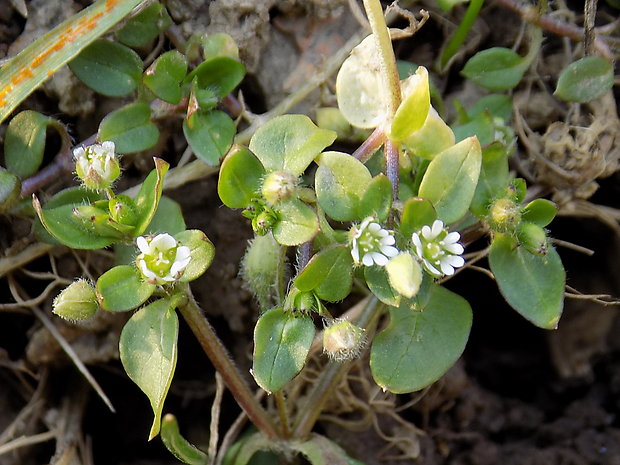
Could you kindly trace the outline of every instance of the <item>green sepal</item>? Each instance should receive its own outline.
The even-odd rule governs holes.
[[[186,464],[191,465],[207,465],[209,456],[188,441],[181,435],[176,418],[171,414],[167,414],[162,418],[160,436],[163,443],[170,453],[174,455],[177,459]]]
[[[566,101],[583,103],[592,101],[599,98],[607,92],[612,89],[614,82],[614,75],[613,66],[611,62],[599,56],[589,56],[572,63],[564,69],[560,75],[554,95]]]
[[[507,235],[497,234],[492,243],[488,258],[490,267],[494,275],[500,291],[510,306],[536,326],[547,329],[556,329],[563,307],[565,282],[566,276],[561,260],[554,248],[549,247],[546,255],[539,255],[531,253],[523,247],[519,247],[515,239]]]
[[[155,169],[151,171],[142,184],[140,189],[137,195],[134,199],[138,219],[135,225],[134,236],[142,235],[148,227],[154,216],[158,208],[159,203],[163,190],[163,183],[164,177],[169,168],[169,164],[163,160],[158,158],[154,158]]]
[[[357,218],[361,219],[372,216],[376,218],[381,223],[387,221],[392,205],[392,186],[388,178],[384,174],[380,173],[371,180],[362,196],[359,204]]]
[[[323,153],[315,159],[319,166],[315,175],[315,187],[318,203],[328,216],[339,221],[360,220],[364,217],[359,217],[361,201],[372,178],[368,169],[357,159],[345,153],[332,151]]]
[[[242,80],[246,71],[244,65],[237,60],[224,56],[220,56],[203,62],[187,75],[184,81],[186,84],[190,83],[195,79],[199,88],[211,90],[215,95],[221,99],[233,91]]]
[[[279,219],[272,228],[273,235],[277,242],[283,245],[291,246],[295,246],[311,240],[318,232],[319,228],[319,224],[317,216],[313,209],[298,199],[292,198],[278,204],[277,211]]]
[[[121,333],[119,345],[120,359],[127,374],[138,387],[145,393],[149,400],[154,414],[154,418],[149,435],[149,440],[153,439],[159,432],[161,423],[161,416],[164,402],[173,377],[177,359],[178,318],[174,308],[174,304],[168,299],[160,299],[144,307],[132,315],[125,325]]]
[[[325,301],[332,302],[343,300],[350,292],[352,284],[352,270],[353,262],[349,248],[344,245],[338,245],[325,249],[313,256],[305,267],[297,276],[294,281],[295,287],[302,291],[314,291],[318,297]]]
[[[390,314],[390,322],[387,328],[375,336],[371,350],[370,365],[373,377],[380,387],[394,393],[406,393],[420,390],[437,380],[458,360],[464,350],[472,324],[472,311],[467,301],[458,295],[438,285],[434,285],[429,300],[422,311],[412,311],[408,305],[402,304],[398,307],[388,307]]]
[[[134,91],[140,81],[143,64],[139,55],[128,47],[118,43],[102,39],[98,39],[80,52],[69,64],[70,69],[81,81],[96,92],[109,97],[123,97]]]
[[[236,130],[236,126],[230,117],[225,113],[218,110],[205,113],[198,111],[193,113],[186,118],[183,123],[183,131],[186,138],[196,156],[208,164],[214,166],[218,165],[221,157],[225,155],[229,148],[231,147]]]
[[[155,60],[144,73],[143,78],[143,82],[148,89],[159,98],[171,104],[175,104],[179,103],[182,97],[183,93],[180,85],[184,78],[187,72],[188,65],[186,57],[178,51],[175,50],[164,53]]]
[[[198,230],[188,230],[175,234],[174,237],[182,246],[189,246],[191,259],[179,281],[184,282],[192,281],[198,278],[206,271],[213,261],[215,249],[212,243],[202,231]]]
[[[407,200],[404,205],[401,220],[400,231],[407,240],[410,240],[413,233],[418,231],[425,225],[431,225],[437,218],[437,213],[430,200],[418,197],[414,197]]]
[[[112,268],[100,276],[96,283],[97,295],[101,308],[108,311],[115,312],[121,312],[133,309],[143,304],[154,292],[156,286],[145,281],[134,265],[121,265]]]
[[[541,199],[536,199],[527,204],[521,211],[522,217],[522,221],[536,224],[541,227],[545,227],[551,223],[555,217],[558,210],[556,205],[549,200],[540,198]]]
[[[336,132],[318,128],[307,116],[290,114],[276,117],[259,128],[250,140],[249,148],[261,162],[267,172],[276,171],[284,171],[296,176],[300,176],[320,152],[333,143],[336,137]]]
[[[268,311],[261,316],[256,325],[254,335],[254,351],[252,375],[260,387],[269,392],[278,392],[302,370],[314,337],[315,329],[312,319],[308,316],[289,313],[278,307]]]
[[[154,146],[157,142],[159,138],[159,131],[156,125],[151,122],[151,110],[147,103],[138,101],[125,106],[108,114],[101,122],[98,131],[98,139],[104,141],[113,141],[115,144],[115,149],[117,153],[122,154],[132,153],[146,150]]]
[[[15,175],[23,179],[34,174],[39,168],[43,160],[46,138],[46,130],[52,119],[38,112],[30,110],[26,110],[19,113],[12,119],[8,125],[4,139],[4,158],[6,168]]]
[[[122,28],[115,32],[115,36],[118,41],[130,47],[141,47],[146,45],[166,29],[173,24],[172,20],[169,15],[165,7],[158,2],[153,2],[134,15],[128,18]]]
[[[260,189],[262,181],[265,175],[265,171],[259,160],[245,147],[238,145],[234,145],[229,151],[223,161],[219,172],[218,187],[218,194],[223,203],[230,208],[243,208],[247,207],[252,199]]]

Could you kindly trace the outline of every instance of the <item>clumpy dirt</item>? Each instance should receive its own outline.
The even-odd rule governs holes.
[[[614,309],[585,299],[567,299],[559,329],[550,333],[533,327],[505,304],[491,280],[470,270],[449,281],[446,286],[464,296],[474,308],[474,327],[463,358],[442,379],[421,393],[397,396],[381,392],[371,379],[366,353],[352,369],[328,403],[317,429],[368,465],[392,464],[455,465],[620,465],[620,321]],[[0,281],[0,465],[62,464],[155,465],[177,463],[157,440],[146,442],[152,416],[147,399],[126,376],[118,360],[118,336],[127,315],[102,314],[86,325],[71,325],[49,317],[53,296],[75,276],[94,277],[113,264],[111,253],[75,252],[54,248],[25,260]],[[558,248],[567,270],[569,286],[585,294],[620,295],[618,231],[620,135],[616,101],[611,93],[591,108],[564,105],[551,95],[558,70],[581,47],[548,33],[542,58],[512,97],[522,122],[513,167],[534,189],[554,199],[561,207],[561,217],[550,226],[553,237],[593,250],[592,257],[560,244]],[[356,2],[317,0],[170,0],[166,3],[180,34],[226,32],[235,38],[249,73],[241,88],[250,112],[268,111],[313,73],[361,27],[350,8]],[[252,329],[259,311],[238,275],[238,265],[252,231],[242,216],[220,205],[214,176],[165,192],[183,207],[188,228],[203,229],[216,246],[216,257],[209,271],[192,285],[194,294],[251,384]],[[209,441],[209,421],[215,389],[214,371],[185,324],[180,325],[179,362],[165,410],[175,413],[187,438],[206,449]],[[69,123],[76,140],[94,133],[101,117],[124,102],[95,96],[64,68],[24,104]],[[449,108],[453,98],[472,103],[481,92],[458,75],[464,60],[481,48],[515,45],[523,27],[520,19],[497,4],[487,5],[450,71],[432,75]],[[11,55],[89,2],[26,0],[29,16],[24,19],[8,0],[0,1],[0,55]],[[398,57],[433,68],[441,47],[465,11],[462,5],[448,14],[438,10],[434,1],[400,3],[415,12],[424,7],[432,18],[416,36],[394,43]],[[158,155],[175,164],[185,149],[178,120],[163,125],[161,143],[147,154],[125,156],[123,189],[138,182],[150,168],[150,156]],[[33,242],[29,219],[1,217],[0,242],[3,257],[17,256]],[[112,414],[68,359],[42,321],[46,319],[54,325],[89,368],[117,410]],[[240,412],[229,394],[223,396],[220,435],[224,434]],[[297,109],[312,113],[317,104],[333,102],[331,81]],[[327,360],[316,352],[297,382],[310,383]],[[45,197],[74,182],[68,173],[38,194]],[[600,20],[604,22],[618,12],[601,4]],[[14,304],[16,294],[24,299],[43,297],[22,306]],[[22,437],[36,440],[6,450]],[[46,289],[53,273],[58,284]],[[293,400],[302,391],[290,390]],[[527,51],[526,41],[516,48]],[[571,22],[571,15],[557,15]]]

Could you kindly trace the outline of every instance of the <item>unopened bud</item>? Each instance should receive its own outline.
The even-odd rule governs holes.
[[[120,194],[109,201],[109,210],[111,218],[119,223],[127,225],[135,225],[138,218],[135,202],[129,196]]]
[[[353,359],[359,356],[361,349],[363,349],[366,343],[366,339],[364,334],[364,330],[345,320],[339,319],[333,321],[324,331],[323,340],[323,350],[332,360],[339,361],[344,361]]]
[[[54,299],[53,306],[53,313],[62,318],[71,321],[85,320],[94,316],[99,306],[96,294],[94,287],[84,280],[78,280],[67,287]]]
[[[73,152],[76,165],[76,173],[87,189],[98,190],[107,189],[120,176],[120,166],[117,158],[115,154],[115,144],[110,141],[106,141],[101,144],[95,144],[85,147],[77,147]]]
[[[531,253],[539,255],[546,255],[548,252],[548,239],[545,230],[541,227],[532,223],[523,223],[519,228],[517,235],[518,239],[522,246]]]
[[[289,173],[276,171],[269,174],[264,180],[261,192],[268,205],[273,205],[291,198],[297,186],[297,178]]]
[[[492,229],[498,232],[504,233],[514,231],[521,220],[521,216],[518,205],[512,200],[507,198],[503,198],[495,201],[490,208],[489,222]]]

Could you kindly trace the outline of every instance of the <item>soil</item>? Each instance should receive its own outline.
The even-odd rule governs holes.
[[[464,296],[474,309],[474,327],[463,357],[441,380],[420,393],[397,396],[381,392],[372,381],[366,355],[360,359],[329,402],[317,429],[368,465],[388,464],[513,465],[620,465],[620,321],[614,308],[586,299],[567,299],[559,328],[551,332],[533,327],[507,306],[491,280],[470,270],[449,281],[446,286]],[[127,315],[101,313],[85,325],[71,325],[50,316],[52,298],[76,275],[96,276],[111,266],[114,258],[107,252],[72,252],[59,247],[27,259],[0,280],[0,465],[62,464],[155,465],[178,463],[157,440],[146,442],[152,416],[147,399],[125,375],[118,359],[118,337]],[[530,187],[561,204],[561,217],[551,224],[552,237],[593,250],[593,257],[558,244],[571,287],[585,294],[620,296],[617,266],[620,244],[618,235],[620,130],[615,97],[611,93],[594,106],[567,106],[551,96],[557,74],[581,45],[548,33],[541,59],[513,94],[516,110],[524,122],[514,157],[514,169],[529,180]],[[240,87],[246,103],[254,114],[269,110],[317,70],[361,27],[345,0],[168,0],[167,5],[181,35],[226,31],[236,39],[249,74]],[[202,229],[216,246],[216,259],[206,275],[193,283],[194,294],[251,384],[252,329],[259,310],[238,276],[238,265],[252,230],[239,213],[222,207],[216,191],[216,178],[208,177],[165,192],[182,206],[188,228]],[[178,366],[165,409],[178,416],[183,432],[192,442],[206,448],[209,442],[209,422],[215,389],[214,371],[187,327],[181,324]],[[79,141],[94,133],[102,116],[124,102],[97,97],[64,68],[22,105],[66,122]],[[463,48],[447,73],[432,76],[448,107],[453,98],[473,102],[481,92],[458,75],[465,60],[479,49],[516,44],[523,26],[519,17],[498,3],[488,2]],[[20,1],[0,0],[0,54],[12,55],[88,2],[67,0],[26,0],[27,19],[19,13]],[[441,48],[464,13],[463,4],[448,13],[438,10],[435,1],[400,2],[416,14],[423,6],[432,17],[414,37],[395,43],[397,57],[433,68]],[[162,132],[165,136],[155,150],[123,158],[126,188],[139,182],[147,171],[152,154],[176,164],[185,148],[179,123],[171,122]],[[0,252],[3,257],[20,257],[36,244],[28,218],[0,217]],[[53,324],[87,366],[116,409],[113,414],[81,376],[42,321]],[[317,105],[333,104],[331,81],[294,109],[311,115]],[[240,412],[229,393],[224,394],[219,432],[223,436]],[[568,2],[566,9],[555,11],[559,20],[579,26],[580,2]],[[75,182],[69,173],[38,193],[44,198]],[[575,176],[563,177],[541,165],[537,152]],[[599,21],[604,25],[619,12],[600,1]],[[316,371],[326,363],[325,358],[316,353],[308,364]],[[310,369],[300,375],[296,389],[313,378]],[[46,164],[58,148],[50,135]],[[15,305],[15,296],[37,300]],[[395,27],[407,25],[398,18]]]

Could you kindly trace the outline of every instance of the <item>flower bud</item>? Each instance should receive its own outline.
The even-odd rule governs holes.
[[[339,361],[344,361],[353,359],[358,357],[362,348],[366,345],[366,340],[363,329],[356,326],[346,320],[338,319],[332,322],[324,331],[323,340],[323,350],[332,360]]]
[[[135,225],[138,218],[135,202],[129,196],[120,194],[109,201],[109,211],[111,218],[121,224],[130,225]]]
[[[291,198],[297,186],[297,178],[289,173],[276,171],[269,174],[264,180],[261,192],[268,205],[273,205]]]
[[[275,301],[276,285],[278,278],[278,272],[281,246],[275,240],[272,234],[267,234],[263,236],[257,236],[249,243],[245,254],[241,264],[241,275],[247,288],[255,295],[261,308],[266,309],[270,308]]]
[[[548,241],[545,230],[541,227],[532,223],[523,223],[518,229],[517,236],[522,246],[531,253],[539,255],[546,255],[548,252]]]
[[[115,147],[114,142],[106,141],[101,144],[95,144],[85,147],[78,147],[74,149],[73,154],[76,165],[76,173],[87,189],[98,190],[107,189],[120,176],[120,166],[114,151]]]
[[[506,198],[502,198],[495,201],[491,206],[489,212],[489,219],[490,227],[494,230],[502,233],[511,232],[515,230],[521,220],[521,214],[517,205],[513,200]]]
[[[71,321],[84,320],[93,317],[99,307],[96,294],[94,287],[84,280],[78,280],[67,287],[53,300],[53,313],[62,318]]]

